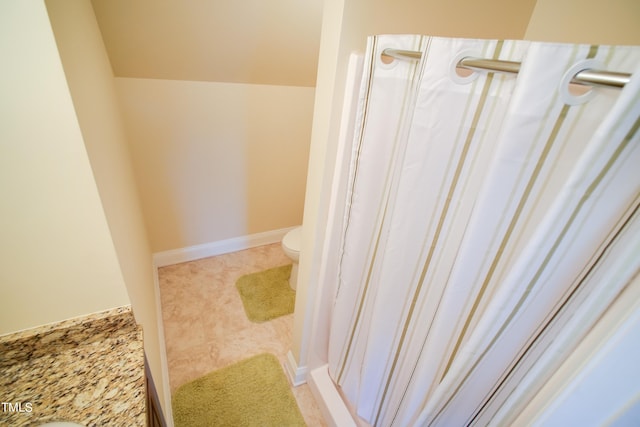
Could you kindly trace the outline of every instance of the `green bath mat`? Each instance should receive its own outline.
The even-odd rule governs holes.
[[[295,302],[295,292],[290,287],[288,281],[291,271],[292,265],[285,265],[287,266],[278,267],[240,277],[236,283],[236,286],[240,294],[247,317],[253,322],[263,322],[281,316],[293,313]]]
[[[273,354],[264,353],[213,372],[180,387],[174,394],[172,400],[173,416],[176,427],[225,426],[233,427],[252,426],[306,426],[282,368],[277,358]]]

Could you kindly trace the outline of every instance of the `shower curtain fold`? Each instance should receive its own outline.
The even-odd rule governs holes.
[[[635,232],[635,205],[640,195],[640,176],[632,166],[640,163],[637,123],[639,99],[636,74],[624,91],[597,88],[578,96],[566,84],[574,67],[589,66],[632,72],[640,61],[640,51],[637,47],[572,45],[516,41],[455,39],[420,36],[375,36],[368,39],[345,201],[341,207],[343,222],[330,238],[341,243],[333,276],[323,279],[337,283],[329,337],[329,373],[362,418],[375,426],[436,425],[465,425],[477,418],[490,419],[507,400],[499,390],[509,388],[519,364],[536,365],[533,348],[543,348],[540,331],[563,331],[551,321],[561,308],[571,307],[580,287],[599,289],[591,276],[604,268],[619,268],[602,254]],[[455,64],[463,55],[523,62],[519,75],[475,73],[467,78],[456,73]],[[381,62],[381,51],[390,47],[423,52],[421,62],[402,61]]]

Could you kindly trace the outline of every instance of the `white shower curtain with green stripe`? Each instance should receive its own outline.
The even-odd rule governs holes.
[[[594,69],[633,73],[640,64],[640,48],[406,36],[369,37],[357,110],[344,203],[331,213],[337,221],[331,238],[340,242],[331,280],[336,291],[331,320],[328,358],[330,375],[358,416],[375,426],[509,424],[620,295],[633,284],[640,268],[640,131],[640,72],[623,88],[582,88],[569,82],[579,70]],[[457,62],[467,56],[522,62],[518,75],[478,71],[466,76],[455,71]],[[381,54],[385,48],[421,51],[423,59],[383,61]]]

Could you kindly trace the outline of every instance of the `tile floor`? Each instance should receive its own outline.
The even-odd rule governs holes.
[[[172,393],[180,386],[214,370],[263,352],[274,353],[283,365],[291,345],[293,314],[262,323],[252,323],[246,318],[240,297],[235,287],[236,280],[243,275],[291,263],[278,243],[161,268],[158,273],[171,389]],[[310,427],[326,426],[307,384],[292,389],[305,420]]]

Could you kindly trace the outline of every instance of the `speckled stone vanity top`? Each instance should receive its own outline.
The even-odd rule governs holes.
[[[144,357],[141,328],[135,323],[130,307],[123,307],[112,310],[16,333],[0,336],[0,426],[34,426],[53,421],[71,421],[87,426],[144,426],[146,421]]]

